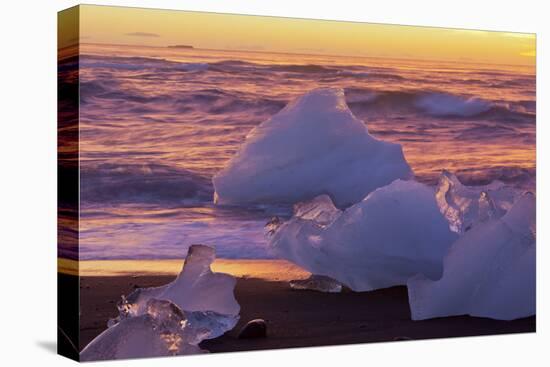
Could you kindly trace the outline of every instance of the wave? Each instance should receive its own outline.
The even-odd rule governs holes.
[[[147,71],[151,70],[160,71],[207,71],[233,74],[238,73],[255,75],[269,73],[284,73],[320,76],[319,75],[357,78],[380,79],[399,81],[406,78],[402,76],[391,72],[396,70],[392,68],[340,65],[296,64],[266,64],[236,60],[226,60],[206,63],[202,62],[193,63],[172,61],[159,58],[135,57],[102,57],[91,55],[81,55],[80,66],[84,68],[100,68],[125,71]]]
[[[346,99],[351,108],[364,114],[391,114],[397,112],[415,113],[436,118],[457,118],[474,119],[479,118],[501,120],[516,122],[533,122],[535,117],[534,112],[535,102],[529,101],[521,101],[513,103],[493,101],[471,96],[450,94],[445,92],[417,90],[381,91],[359,88],[347,88],[346,93]]]
[[[390,84],[394,83],[397,88],[403,88],[403,83],[412,81],[399,74],[397,70],[389,68],[350,65],[284,64],[265,64],[236,60],[227,60],[205,63],[188,63],[144,57],[103,57],[83,54],[80,65],[85,68],[109,68],[113,74],[113,78],[106,78],[102,76],[100,80],[83,81],[80,86],[82,103],[87,103],[92,98],[106,99],[121,102],[119,108],[126,112],[147,114],[155,112],[153,104],[158,104],[179,113],[187,113],[195,111],[204,112],[215,115],[246,112],[264,116],[278,112],[286,104],[286,100],[231,89],[209,88],[179,91],[168,95],[154,95],[132,90],[116,84],[116,71],[138,70],[147,72],[134,75],[125,75],[125,78],[138,77],[142,79],[157,78],[164,78],[162,72],[167,71],[172,79],[181,70],[188,75],[195,75],[202,81],[202,72],[226,73],[235,74],[252,82],[273,83],[291,73],[306,79],[345,84],[352,83],[356,85],[363,79],[386,82]],[[533,123],[535,115],[535,101],[525,101],[511,102],[487,100],[475,96],[454,94],[437,90],[420,89],[416,90],[372,90],[360,87],[347,87],[346,92],[346,99],[352,110],[359,111],[361,115],[391,115],[397,112],[409,113],[434,118],[488,119],[508,122]],[[536,79],[526,76],[511,77],[505,73],[484,71],[476,73],[482,76],[505,76],[507,80],[487,80],[483,83],[500,84],[494,88],[513,87],[517,85],[531,84]],[[478,84],[484,80],[473,77],[456,83],[469,84]]]
[[[251,62],[247,62],[238,60],[226,60],[210,63],[210,71],[224,72],[232,74],[238,72],[255,74],[268,72],[275,73],[285,73],[308,74],[317,74],[332,73],[334,74],[338,71],[335,68],[323,65],[311,64],[263,64]]]
[[[390,81],[402,81],[406,79],[406,78],[400,75],[392,73],[369,71],[340,70],[339,70],[337,70],[336,73],[339,76],[349,77],[353,78],[357,78],[380,79]]]
[[[235,60],[223,60],[225,61],[214,62],[209,64],[209,71],[232,73],[238,72],[255,74],[270,73],[281,73],[302,74],[315,76],[338,77],[345,77],[392,80],[396,81],[405,80],[406,78],[397,74],[395,68],[383,67],[348,65],[336,65],[300,64],[265,64]]]
[[[534,87],[536,83],[536,78],[534,77],[526,77],[522,78],[517,78],[496,82],[492,82],[491,85],[492,87],[501,88],[528,87],[534,89]]]
[[[80,82],[80,98],[82,103],[86,104],[98,100],[109,100],[117,104],[113,106],[119,112],[123,111],[136,114],[144,114],[156,112],[156,108],[162,106],[166,109],[182,114],[197,111],[205,112],[214,115],[239,112],[253,112],[263,115],[270,115],[276,113],[285,106],[286,101],[237,91],[230,91],[219,88],[209,88],[186,91],[176,93],[156,95],[144,94],[137,90],[129,90],[112,81],[98,80]]]
[[[207,202],[212,200],[213,190],[210,178],[202,176],[187,170],[156,164],[127,164],[123,165],[107,163],[92,165],[85,164],[81,167],[80,178],[81,185],[80,190],[81,199],[83,203],[137,203],[159,203],[190,204],[198,202]]]
[[[265,118],[276,113],[285,106],[288,101],[278,96],[271,97],[270,95],[232,89],[230,84],[227,89],[220,87],[209,87],[208,83],[204,84],[205,88],[200,88],[202,84],[197,84],[198,88],[187,88],[177,89],[168,94],[150,93],[131,83],[126,83],[128,76],[121,80],[113,71],[108,78],[102,74],[93,79],[81,80],[80,85],[80,101],[84,104],[96,103],[103,108],[115,109],[117,113],[142,114],[150,114],[160,111],[184,114],[195,112],[206,113],[210,115],[219,115],[237,113],[258,118]],[[239,120],[248,125],[250,118],[234,119],[234,124],[239,124]],[[243,62],[223,62],[224,65],[238,65],[249,64]],[[143,79],[143,73],[138,76]]]
[[[155,102],[162,103],[170,99],[171,97],[167,95],[147,95],[141,94],[137,91],[132,91],[124,88],[115,80],[102,79],[102,80],[81,81],[79,87],[80,101],[85,104],[90,102],[95,99],[111,100],[125,102],[131,102],[139,104],[153,103]]]
[[[91,55],[81,55],[80,62],[80,67],[85,68],[95,68],[112,69],[130,71],[144,71],[153,69],[156,71],[171,71],[175,70],[186,71],[203,71],[208,69],[209,65],[208,63],[200,63],[178,62],[161,59],[141,57],[99,57]]]
[[[433,118],[441,118],[484,119],[518,123],[532,123],[535,119],[536,101],[522,100],[514,102],[490,101],[471,96],[453,94],[435,91],[413,90],[389,90],[383,91],[360,88],[346,88],[346,100],[351,109],[359,115],[391,116],[397,113],[412,113]],[[116,103],[116,110],[144,114],[155,112],[151,107],[164,106],[169,109],[182,114],[197,111],[215,115],[235,113],[253,113],[265,116],[275,114],[286,105],[287,100],[252,94],[247,92],[214,88],[208,88],[185,91],[168,95],[146,95],[137,90],[129,90],[112,81],[103,79],[80,82],[80,95],[82,103],[88,103],[95,99],[111,100]]]
[[[468,117],[481,114],[488,111],[493,106],[490,102],[474,97],[463,97],[449,94],[439,93],[432,93],[424,95],[420,95],[416,101],[414,102],[417,107],[423,110],[430,115],[435,116],[453,116]]]
[[[319,73],[334,72],[335,70],[331,68],[324,66],[313,64],[307,64],[303,65],[297,64],[289,64],[285,65],[273,65],[269,66],[270,70],[297,73]]]
[[[253,94],[235,91],[227,91],[215,88],[209,88],[182,93],[173,97],[173,101],[174,105],[179,112],[187,112],[191,110],[199,110],[214,115],[221,115],[229,113],[252,112],[270,115],[276,113],[285,106],[286,101],[259,96]]]

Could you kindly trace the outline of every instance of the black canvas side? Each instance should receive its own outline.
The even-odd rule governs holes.
[[[79,6],[58,12],[58,264],[57,299],[58,305],[57,312],[57,332],[58,354],[79,361],[79,280],[78,273],[79,185],[79,65]]]

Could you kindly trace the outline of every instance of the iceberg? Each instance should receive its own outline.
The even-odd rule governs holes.
[[[468,315],[503,320],[509,320],[531,316],[536,313],[536,251],[535,196],[529,192],[521,195],[510,210],[501,218],[493,219],[474,227],[457,240],[452,246],[444,261],[444,272],[442,278],[436,282],[421,275],[413,276],[408,282],[408,293],[412,319],[416,320],[457,315]]]
[[[313,90],[291,102],[281,111],[252,130],[238,152],[221,171],[213,177],[215,203],[225,205],[288,204],[307,201],[323,194],[329,195],[337,208],[344,208],[360,201],[373,190],[386,185],[397,179],[410,179],[414,174],[405,159],[400,145],[379,140],[370,135],[365,124],[354,116],[346,104],[343,89],[322,88]]]
[[[404,285],[411,276],[420,273],[431,279],[439,279],[443,271],[442,260],[451,244],[456,240],[457,235],[450,230],[447,222],[440,212],[434,197],[434,190],[425,185],[414,181],[396,180],[391,184],[375,190],[360,202],[343,211],[335,207],[328,196],[317,197],[311,202],[297,204],[294,209],[294,216],[289,220],[274,227],[271,220],[268,235],[270,247],[277,255],[290,261],[318,276],[322,275],[334,279],[355,291],[367,291],[399,285]]]
[[[478,224],[493,219],[501,218],[510,208],[522,191],[506,185],[500,181],[495,181],[488,185],[482,186],[466,186],[461,183],[456,176],[447,171],[443,171],[440,177],[436,191],[436,199],[441,212],[448,221],[451,230],[457,233],[463,233]]]
[[[117,359],[189,354],[204,353],[198,345],[202,340],[215,338],[234,328],[239,319],[240,307],[233,294],[236,279],[228,274],[213,273],[210,267],[215,258],[214,249],[203,245],[192,245],[189,249],[182,271],[173,282],[160,287],[138,288],[127,297],[123,296],[118,305],[119,314],[117,318],[109,320],[107,329],[88,344],[82,351],[80,356],[82,361]]]

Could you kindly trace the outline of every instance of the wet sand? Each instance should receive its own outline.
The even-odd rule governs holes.
[[[421,321],[411,321],[406,288],[396,287],[370,292],[358,293],[345,290],[339,294],[331,294],[308,291],[295,291],[290,289],[287,282],[244,277],[240,277],[234,293],[241,307],[241,320],[235,329],[216,339],[203,342],[200,346],[212,352],[223,352],[360,343],[449,337],[534,332],[536,327],[536,318],[532,317],[513,321],[501,321],[463,316],[443,318]],[[85,276],[80,278],[81,334],[79,343],[80,350],[106,328],[107,319],[117,316],[116,303],[122,294],[128,294],[136,287],[155,286],[164,284],[174,279],[173,275],[154,276],[150,275],[120,276]],[[255,318],[264,318],[268,327],[268,337],[261,339],[237,339],[238,330],[248,321]]]

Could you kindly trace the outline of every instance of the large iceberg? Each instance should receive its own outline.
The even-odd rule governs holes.
[[[107,329],[88,344],[82,351],[80,356],[82,361],[119,359],[202,353],[199,344],[202,340],[215,338],[234,328],[238,321],[240,308],[233,294],[236,279],[230,275],[212,272],[210,266],[215,258],[214,249],[204,245],[193,245],[189,249],[182,271],[174,281],[164,286],[148,288],[138,288],[118,304],[119,316],[109,321]]]
[[[247,135],[245,143],[224,169],[216,174],[213,179],[215,190],[214,199],[216,203],[234,205],[263,204],[290,204],[310,200],[319,195],[328,194],[338,208],[344,208],[362,200],[368,193],[397,179],[408,179],[412,177],[412,171],[405,159],[400,145],[378,140],[370,135],[365,124],[354,116],[346,104],[343,89],[324,88],[311,91],[291,102],[281,111],[255,128]]]
[[[459,233],[463,233],[478,224],[493,219],[501,218],[512,206],[517,197],[521,194],[520,190],[506,185],[500,181],[495,181],[488,185],[480,186],[466,186],[461,183],[456,176],[447,171],[443,171],[440,177],[436,191],[436,199],[440,210],[447,220],[452,231]]]
[[[457,235],[450,231],[448,224],[440,212],[435,200],[433,189],[423,184],[413,181],[396,180],[389,185],[379,188],[371,193],[363,200],[343,211],[336,208],[328,196],[322,195],[311,202],[296,204],[294,216],[288,222],[271,221],[268,225],[268,234],[271,247],[276,254],[300,266],[314,274],[330,277],[356,291],[366,291],[398,285],[404,285],[411,276],[420,273],[431,279],[439,279],[442,273],[442,259]]]
[[[444,272],[441,280],[433,281],[419,274],[408,281],[409,302],[413,321],[431,318],[465,314],[502,320],[510,320],[530,316],[536,314],[536,259],[535,196],[530,193],[524,193],[501,219],[492,219],[474,227],[453,244],[444,261]]]

